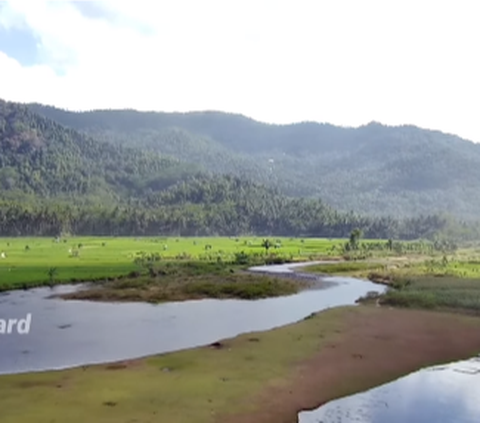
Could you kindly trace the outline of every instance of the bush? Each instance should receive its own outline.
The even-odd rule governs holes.
[[[248,254],[247,254],[243,251],[241,252],[239,252],[235,253],[235,256],[234,263],[240,265],[245,265],[249,264],[251,260]]]

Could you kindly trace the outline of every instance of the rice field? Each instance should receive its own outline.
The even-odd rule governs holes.
[[[53,278],[57,283],[95,280],[120,276],[140,269],[134,262],[135,258],[139,253],[158,253],[162,260],[183,260],[232,261],[236,253],[244,252],[249,255],[264,255],[266,251],[262,245],[263,239],[258,237],[178,238],[147,237],[143,238],[89,237],[74,237],[65,239],[39,238],[0,238],[0,290],[49,284]],[[333,247],[346,241],[341,239],[330,240],[326,239],[272,238],[269,253],[285,257],[291,260],[307,260],[322,256],[331,256],[335,254]]]

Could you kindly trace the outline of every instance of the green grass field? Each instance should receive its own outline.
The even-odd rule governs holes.
[[[139,269],[134,260],[139,252],[159,253],[163,259],[190,260],[228,261],[233,259],[235,254],[243,251],[248,254],[262,254],[266,251],[262,246],[263,238],[255,237],[227,238],[172,238],[150,237],[146,238],[72,237],[58,242],[51,238],[0,238],[0,253],[4,254],[6,258],[0,258],[0,290],[48,284],[50,280],[48,273],[50,268],[56,267],[55,282],[89,281],[120,276]],[[346,240],[278,238],[271,238],[272,244],[279,243],[280,248],[270,247],[270,253],[281,255],[294,260],[308,260],[320,256],[326,256],[335,254],[332,248]]]

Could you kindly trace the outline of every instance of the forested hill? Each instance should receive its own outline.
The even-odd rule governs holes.
[[[440,234],[465,238],[472,235],[472,227],[437,216],[421,216],[405,221],[398,221],[391,218],[362,217],[359,213],[339,213],[319,199],[289,198],[274,188],[232,175],[211,175],[197,169],[194,165],[183,163],[160,154],[100,141],[37,114],[24,106],[14,103],[0,102],[0,236],[40,235],[53,236],[63,233],[91,235],[236,235],[249,233],[270,235],[346,237],[354,228],[361,228],[369,238],[432,238]]]
[[[172,113],[138,112],[132,110],[98,111],[75,113],[40,105],[29,105],[31,109],[60,123],[90,135],[97,139],[110,142],[117,145],[138,146],[170,155],[184,161],[197,163],[214,172],[230,173],[278,188],[287,195],[321,198],[335,208],[376,215],[411,216],[444,212],[467,218],[477,218],[480,201],[478,190],[480,182],[480,146],[455,136],[411,126],[392,127],[374,123],[357,128],[346,128],[307,122],[289,125],[268,125],[242,116],[217,112]]]
[[[30,195],[45,199],[52,198],[66,198],[76,201],[90,201],[96,203],[119,201],[132,197],[141,196],[167,187],[196,173],[195,166],[188,166],[170,158],[163,157],[159,154],[97,141],[36,114],[21,105],[0,101],[0,195],[4,198],[24,198]]]

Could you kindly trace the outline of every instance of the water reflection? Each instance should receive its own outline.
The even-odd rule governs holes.
[[[401,423],[424,423],[428,422],[455,423],[478,423],[480,419],[480,358],[425,369],[388,384],[384,385],[363,393],[330,402],[316,410],[299,414],[299,423]]]
[[[208,344],[223,338],[233,337],[241,333],[270,329],[297,321],[313,312],[340,305],[351,304],[369,291],[382,291],[383,288],[370,282],[349,278],[327,278],[332,284],[328,289],[305,291],[292,296],[253,301],[229,300],[203,300],[155,305],[140,303],[115,304],[80,301],[67,301],[44,298],[51,295],[70,291],[75,288],[66,286],[13,292],[0,296],[0,318],[24,318],[27,313],[33,314],[30,335],[0,335],[0,374],[53,369],[133,358],[157,353],[173,351]],[[286,272],[289,266],[273,266],[275,272]]]

